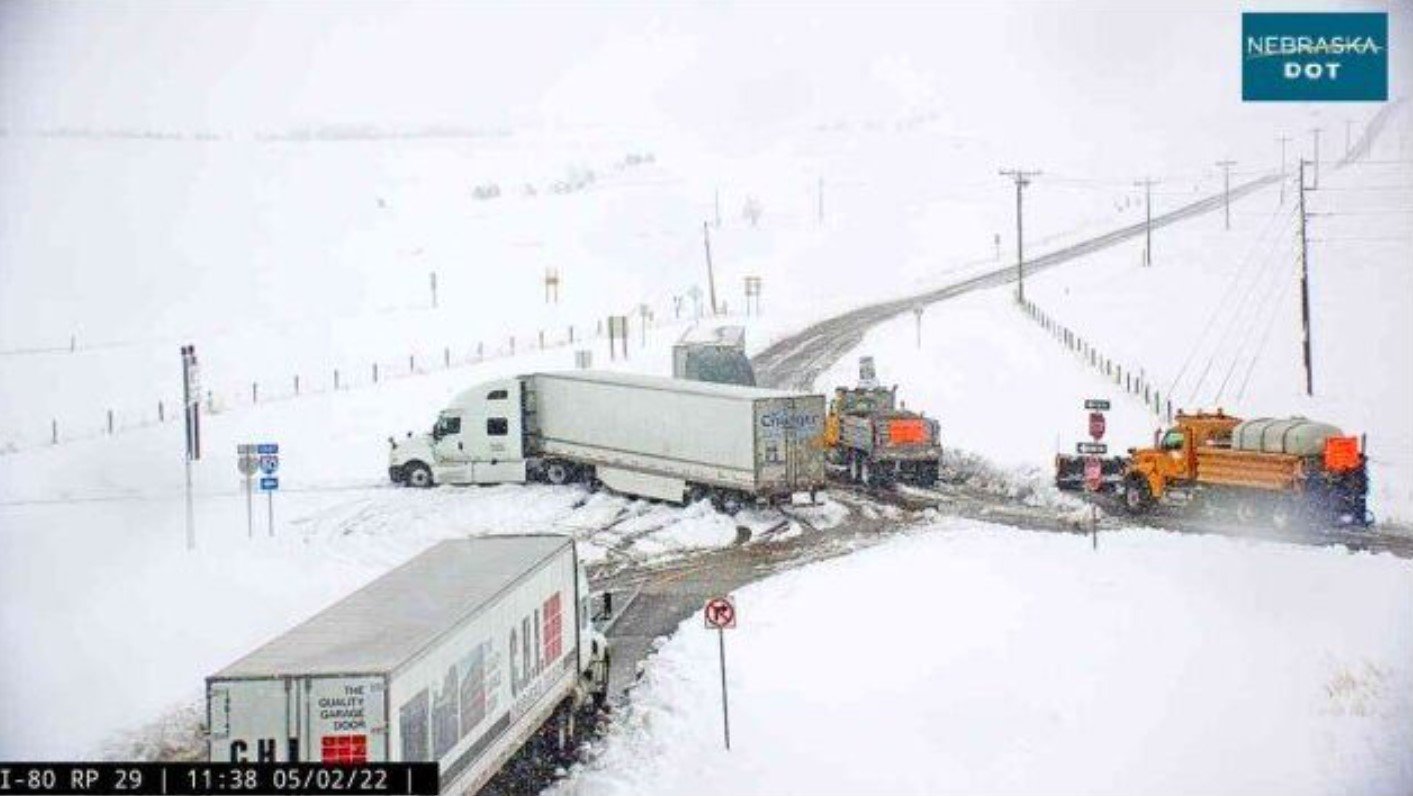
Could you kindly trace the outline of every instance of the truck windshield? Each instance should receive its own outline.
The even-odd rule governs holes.
[[[1178,450],[1182,449],[1184,442],[1183,432],[1175,429],[1167,431],[1162,440],[1161,447],[1165,450]]]

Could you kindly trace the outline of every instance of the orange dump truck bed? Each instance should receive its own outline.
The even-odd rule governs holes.
[[[1196,480],[1200,483],[1251,488],[1274,491],[1291,491],[1302,473],[1303,465],[1301,457],[1289,454],[1234,450],[1222,448],[1199,449],[1197,453]]]

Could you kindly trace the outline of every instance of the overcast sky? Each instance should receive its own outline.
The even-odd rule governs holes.
[[[329,123],[514,125],[543,120],[696,125],[812,121],[829,115],[943,104],[966,116],[1028,108],[1042,114],[1081,95],[1107,104],[1164,113],[1162,97],[1178,90],[1215,109],[1239,100],[1239,27],[1242,8],[1353,8],[1344,2],[1258,4],[1203,0],[1163,3],[1073,0],[892,5],[683,3],[670,4],[370,3],[37,3],[0,1],[0,121],[16,129],[58,126],[243,131]],[[1405,85],[1413,57],[1394,50],[1394,91]],[[1397,13],[1393,27],[1407,30],[1409,13]],[[1051,69],[1020,68],[1033,63],[1043,54]]]

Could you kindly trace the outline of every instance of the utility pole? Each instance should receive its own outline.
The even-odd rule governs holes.
[[[1218,166],[1224,169],[1224,201],[1225,223],[1225,229],[1230,231],[1230,168],[1235,165],[1235,161],[1227,160],[1216,162],[1217,167]]]
[[[708,222],[703,221],[703,226],[705,254],[708,274],[709,292],[711,311],[714,317],[717,313],[717,306],[714,280],[714,276],[710,245],[709,228]]]
[[[1310,130],[1313,135],[1313,182],[1310,188],[1315,189],[1319,189],[1319,174],[1320,164],[1319,145],[1321,129],[1317,127]],[[1301,189],[1304,190],[1304,185],[1302,181]]]
[[[1041,171],[1027,171],[1019,169],[999,170],[1000,175],[1014,180],[1016,187],[1017,254],[1017,303],[1024,303],[1024,265],[1023,242],[1023,189],[1030,184],[1031,178],[1040,175]]]
[[[1280,171],[1280,205],[1283,206],[1285,198],[1286,164],[1286,149],[1287,143],[1291,140],[1289,136],[1280,136],[1277,139],[1281,146]]]
[[[1306,388],[1307,396],[1313,396],[1311,325],[1308,273],[1308,259],[1305,190],[1304,169],[1306,161],[1302,159],[1300,165],[1299,210],[1300,222],[1299,226],[1300,246],[1301,301],[1303,340],[1303,357],[1306,379]]]
[[[1152,228],[1151,223],[1152,219],[1151,210],[1151,187],[1156,184],[1155,180],[1146,177],[1142,180],[1135,182],[1135,186],[1142,186],[1145,190],[1145,210],[1146,214],[1145,233],[1144,266],[1151,266],[1152,262],[1151,253],[1152,241],[1151,234]]]

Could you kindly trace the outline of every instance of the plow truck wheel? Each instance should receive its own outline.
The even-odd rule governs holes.
[[[1248,525],[1255,522],[1258,517],[1258,513],[1255,501],[1248,497],[1239,497],[1235,505],[1235,515],[1237,520],[1244,525]]]
[[[405,482],[410,486],[417,488],[430,488],[433,484],[433,480],[430,468],[425,464],[421,462],[412,462],[404,467]]]
[[[548,483],[555,485],[563,485],[571,481],[573,476],[572,470],[568,464],[564,462],[556,460],[548,461],[544,466],[543,471],[545,479]]]
[[[1125,481],[1123,499],[1125,509],[1131,514],[1140,514],[1146,512],[1154,503],[1151,489],[1146,479],[1139,477],[1131,477]]]

